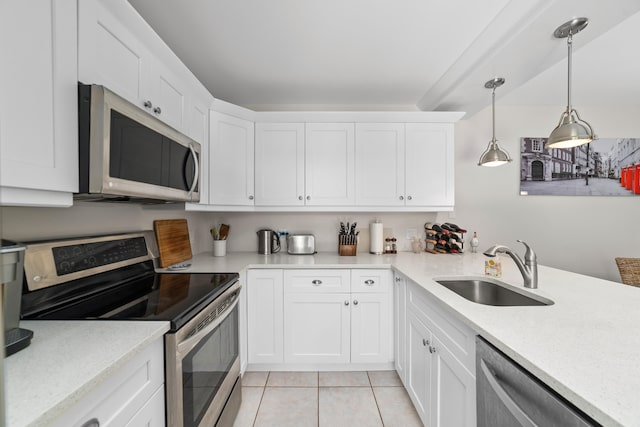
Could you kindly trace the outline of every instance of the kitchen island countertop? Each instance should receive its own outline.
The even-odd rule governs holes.
[[[360,253],[356,256],[340,256],[336,253],[320,253],[312,255],[229,253],[224,257],[213,257],[211,253],[198,254],[191,260],[192,266],[183,272],[239,272],[255,268],[391,268],[401,273],[429,292],[446,310],[468,325],[595,420],[607,426],[640,426],[640,405],[636,402],[640,392],[640,334],[636,331],[640,322],[640,289],[614,282],[539,265],[539,289],[528,291],[555,301],[552,306],[508,307],[486,306],[469,301],[436,283],[434,279],[447,276],[483,276],[485,256],[479,253],[466,253],[461,255],[400,252],[394,255],[375,255]],[[498,256],[502,263],[502,281],[520,288],[523,283],[522,276],[511,259],[505,256]]]
[[[118,321],[20,321],[20,327],[34,331],[34,336],[29,346],[5,359],[5,398],[7,427],[20,426],[44,426],[53,422],[150,344],[164,335],[169,329],[169,322],[154,321],[144,322]]]

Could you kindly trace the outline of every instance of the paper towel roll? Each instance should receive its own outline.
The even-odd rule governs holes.
[[[384,242],[383,235],[383,224],[379,222],[370,223],[370,253],[375,254],[383,254],[383,246]]]

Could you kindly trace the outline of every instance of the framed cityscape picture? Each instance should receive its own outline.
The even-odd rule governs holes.
[[[597,139],[588,144],[571,148],[546,148],[547,138],[525,137],[520,139],[521,155],[520,195],[593,196],[640,196],[640,138]]]

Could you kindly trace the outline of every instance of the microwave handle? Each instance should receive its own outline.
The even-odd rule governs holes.
[[[195,164],[194,173],[194,177],[192,185],[190,189],[189,190],[189,194],[192,194],[195,190],[197,186],[199,178],[199,164],[196,152],[195,151],[192,144],[189,144],[189,149],[194,159],[194,166]]]

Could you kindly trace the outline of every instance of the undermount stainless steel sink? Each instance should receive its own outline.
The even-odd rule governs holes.
[[[461,296],[473,302],[486,305],[499,306],[529,306],[552,305],[554,302],[546,298],[520,290],[512,289],[506,284],[493,279],[477,278],[443,278],[435,281]]]

